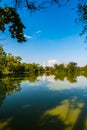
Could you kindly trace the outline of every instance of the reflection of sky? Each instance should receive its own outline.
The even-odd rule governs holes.
[[[23,86],[23,84],[27,86],[25,87],[37,87],[45,85],[43,86],[46,87],[50,90],[62,90],[75,88],[79,89],[77,88],[87,88],[87,79],[85,77],[81,76],[77,77],[77,82],[73,83],[71,83],[66,79],[63,81],[59,80],[55,80],[54,77],[56,76],[47,76],[43,75],[45,76],[38,77],[36,82],[31,82],[27,81],[23,83],[23,81],[21,85]]]
[[[41,76],[37,78],[37,81],[33,82],[25,81],[27,82],[23,82],[22,81],[21,86],[26,85],[26,87],[32,87],[30,86],[34,87],[38,87],[36,86],[40,87],[38,86],[45,84],[46,85],[50,83],[51,81],[52,83],[56,82],[54,78],[54,76],[47,76],[43,75],[45,76]]]
[[[38,81],[39,80],[43,82],[55,82],[54,76],[55,77],[54,75],[50,76],[48,76],[42,75],[44,76],[38,77]]]
[[[87,86],[87,79],[84,77],[81,76],[77,78],[77,82],[73,83],[71,83],[67,80],[61,81],[60,80],[56,81],[53,83],[52,82],[48,84],[48,88],[52,90],[61,90],[75,88],[86,88]]]
[[[36,85],[36,87],[42,84],[40,81],[33,82],[25,81],[27,82],[22,82],[21,85],[24,86],[25,85],[27,87],[31,87],[29,86],[35,87]]]

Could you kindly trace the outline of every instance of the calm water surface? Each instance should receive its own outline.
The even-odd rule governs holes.
[[[7,78],[0,80],[0,130],[87,130],[87,80],[86,78],[81,76],[77,78],[77,82],[71,83],[66,79],[63,80],[65,81],[56,80],[55,81],[54,76],[41,76],[43,77],[39,77],[36,79],[31,80],[27,78],[23,79],[11,79]]]

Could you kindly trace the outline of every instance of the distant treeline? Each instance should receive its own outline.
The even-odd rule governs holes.
[[[73,77],[77,76],[75,77],[82,75],[86,77],[87,77],[87,65],[86,65],[83,67],[77,66],[77,63],[73,62],[68,63],[67,65],[61,64],[55,64],[54,67],[44,66],[46,67],[41,66],[40,64],[32,63],[33,64],[27,63],[23,63],[21,62],[22,58],[19,56],[15,56],[10,53],[7,54],[4,50],[2,46],[0,46],[0,76],[4,76],[8,75],[6,76],[17,75],[29,75],[33,74],[34,75],[44,75],[42,74],[51,75],[55,75],[55,78],[59,78],[62,79],[66,77],[75,76]]]

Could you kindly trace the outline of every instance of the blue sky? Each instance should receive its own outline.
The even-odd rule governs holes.
[[[82,37],[79,36],[80,31],[81,33],[81,28],[79,24],[77,27],[74,21],[74,20],[77,16],[76,14],[76,10],[72,10],[73,5],[75,7],[76,7],[75,4],[70,3],[66,5],[68,6],[61,7],[60,9],[55,5],[43,11],[38,12],[33,14],[30,16],[29,13],[24,11],[24,12],[20,14],[21,18],[23,22],[26,26],[25,33],[26,38],[27,36],[27,42],[25,43],[17,43],[16,40],[10,38],[10,34],[7,31],[2,35],[1,31],[0,33],[0,37],[6,38],[6,40],[1,40],[0,44],[1,43],[3,45],[4,49],[7,53],[9,52],[13,54],[13,55],[17,55],[22,57],[22,61],[25,62],[30,63],[34,62],[38,63],[43,64],[43,62],[48,63],[49,61],[51,62],[64,63],[66,64],[70,62],[70,61],[74,61],[78,63],[78,65],[84,66],[83,65],[87,64],[87,58],[86,60],[87,54],[87,49],[86,51],[87,44],[83,42],[85,40],[84,36]]]

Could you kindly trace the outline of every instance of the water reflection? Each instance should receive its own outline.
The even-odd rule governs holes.
[[[48,88],[51,90],[57,91],[58,90],[64,90],[78,88],[78,89],[81,88],[87,88],[87,82],[85,77],[79,76],[77,79],[78,82],[72,83],[71,83],[66,79],[63,81],[58,80],[54,82],[52,82],[48,84]]]
[[[77,126],[78,120],[80,116],[80,114],[82,110],[84,107],[84,103],[78,102],[76,104],[76,98],[72,98],[71,100],[65,100],[60,103],[60,105],[56,106],[57,107],[51,109],[51,110],[46,111],[42,117],[42,121],[43,120],[49,117],[49,121],[47,122],[50,123],[52,125],[55,121],[55,119],[53,123],[51,119],[52,119],[53,116],[53,119],[56,118],[57,122],[59,125],[60,126],[56,126],[60,128],[63,127],[60,125],[60,121],[62,123],[64,128],[62,129],[67,130],[75,130],[75,126],[76,128],[76,130],[81,130],[79,129],[83,130],[85,128],[86,130],[87,126],[86,125],[87,121],[86,123],[87,119],[85,122],[84,120],[84,124],[82,128],[81,125],[82,124],[79,124],[81,128],[80,128]],[[44,126],[47,124],[43,124]]]
[[[20,81],[18,80],[13,79],[15,78],[10,79],[12,78],[7,78],[0,80],[0,105],[1,105],[3,101],[6,97],[7,95],[11,95],[13,93],[17,92],[21,90],[20,83]]]
[[[58,79],[59,80],[55,80],[55,76],[45,76],[43,77],[32,76],[31,77],[11,78],[7,78],[0,80],[0,105],[1,103],[0,112],[0,130],[16,130],[20,129],[23,130],[28,129],[32,130],[36,129],[41,130],[85,130],[87,129],[87,80],[86,78],[81,76],[77,78],[77,82],[71,83],[65,77],[63,81]]]
[[[36,75],[32,75],[28,77],[7,77],[0,80],[0,105],[1,105],[3,101],[6,97],[7,96],[13,94],[11,93],[19,92],[21,89],[20,85],[22,81],[23,82],[27,82],[25,81],[33,82],[37,81],[37,76]]]

